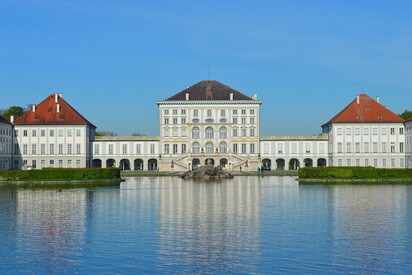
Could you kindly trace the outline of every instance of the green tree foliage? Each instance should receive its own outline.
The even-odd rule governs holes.
[[[98,136],[118,136],[118,134],[112,131],[96,131],[95,135]]]
[[[4,111],[2,115],[6,120],[10,121],[10,117],[13,116],[16,118],[17,117],[21,116],[25,111],[23,107],[19,106],[11,106],[11,107],[5,110]]]
[[[140,132],[136,132],[131,134],[133,135],[131,136],[146,136],[146,134],[138,133]]]
[[[399,114],[400,117],[406,120],[407,119],[411,117],[412,117],[412,110],[405,110],[403,113]]]

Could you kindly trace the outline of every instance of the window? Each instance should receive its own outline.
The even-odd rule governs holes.
[[[355,130],[355,135],[358,135],[356,136],[360,135],[360,127],[356,127]]]
[[[110,155],[113,155],[114,151],[113,150],[113,144],[109,144],[108,146],[108,150]]]
[[[347,142],[346,147],[346,151],[347,153],[351,153],[351,142]]]
[[[350,128],[346,128],[346,135],[350,136],[352,133],[352,129]]]
[[[61,168],[63,167],[63,160],[58,160],[58,167]]]
[[[205,131],[206,136],[204,137],[209,138],[213,138],[214,136],[213,128],[211,127],[207,127]]]
[[[207,144],[206,142],[205,149],[205,153],[208,154],[213,154],[213,152],[214,148],[213,143],[209,142]]]
[[[58,144],[58,154],[61,155],[63,154],[63,144]]]
[[[136,144],[136,154],[139,155],[141,154],[141,144]]]
[[[386,127],[382,127],[381,129],[381,133],[382,135],[386,135],[387,133],[387,128]]]
[[[364,142],[364,153],[369,153],[369,142]]]
[[[391,153],[395,153],[395,142],[391,142],[390,148],[391,152]]]
[[[186,137],[187,135],[187,129],[188,128],[185,127],[181,128],[181,135],[182,137]]]
[[[399,146],[400,153],[404,153],[404,144],[405,143],[401,142],[400,141]]]
[[[238,114],[237,110],[233,110],[233,114],[236,115]]]
[[[233,118],[233,124],[238,124],[238,122],[237,118]]]
[[[173,135],[173,137],[177,137],[178,135],[178,127],[173,127],[172,133]]]
[[[323,143],[320,143],[319,146],[319,153],[323,154],[324,153],[324,149],[325,147]]]
[[[122,147],[122,154],[125,155],[126,155],[128,151],[127,144],[123,144]]]
[[[359,168],[360,164],[360,159],[356,159],[356,166],[358,166]]]
[[[365,159],[364,162],[365,160],[365,167],[368,167],[369,165],[369,159]]]
[[[380,152],[384,153],[387,153],[387,146],[386,142],[382,142],[382,151]]]
[[[395,163],[396,165],[395,160],[395,159],[392,158],[391,161],[391,167],[395,167]]]
[[[364,129],[364,135],[369,135],[369,129],[370,128],[366,127]]]
[[[52,156],[54,153],[54,144],[50,144],[49,152]]]
[[[164,115],[168,115],[169,114],[169,110],[164,110]]]
[[[309,143],[305,143],[305,149],[306,153],[311,153],[311,144]]]
[[[169,118],[165,118],[164,120],[164,124],[167,125],[169,124]]]
[[[173,112],[173,115],[177,115],[178,113],[178,111],[176,110],[171,111]]]
[[[399,129],[399,133],[400,135],[404,135],[404,128],[402,127],[400,128]]]
[[[184,115],[186,114],[186,110],[181,110],[181,114]]]
[[[355,151],[356,153],[360,153],[360,143],[359,142],[355,142]],[[358,164],[357,166],[359,166]]]
[[[67,160],[67,167],[70,168],[72,167],[72,160]]]
[[[283,154],[283,143],[280,143],[277,145],[278,151],[279,154]]]
[[[342,128],[337,128],[337,135],[342,135]]]
[[[49,167],[54,167],[54,160],[50,160],[49,165],[51,166]]]
[[[233,137],[237,137],[238,135],[238,130],[237,129],[233,129]]]
[[[225,127],[221,127],[219,130],[219,138],[227,138],[227,128]]]
[[[342,159],[338,159],[338,166],[342,166]]]
[[[198,139],[200,134],[199,133],[199,129],[198,127],[194,127],[192,130],[192,138],[197,139]]]
[[[339,146],[337,146],[338,150],[338,153],[342,153],[342,143],[340,142],[339,141],[337,145]]]
[[[246,154],[246,145],[244,142],[242,145],[242,154]]]
[[[76,136],[79,137],[81,136],[81,129],[76,129]]]
[[[164,154],[169,154],[169,144],[164,144]]]
[[[396,128],[392,127],[390,129],[390,135],[395,135],[395,129]]]
[[[241,118],[241,124],[245,125],[246,123],[246,118]]]
[[[223,143],[220,143],[219,148],[219,152],[222,154],[226,154],[227,152],[227,144],[225,142],[221,142]]]
[[[373,127],[372,130],[372,134],[374,135],[378,135],[378,128],[377,127]]]
[[[41,137],[45,137],[45,130],[41,130],[40,133]]]
[[[255,145],[256,144],[252,143],[250,145],[250,152],[248,153],[253,154],[255,153]]]
[[[269,154],[269,144],[268,143],[264,143],[263,148],[263,153],[265,154]]]
[[[170,131],[169,127],[165,127],[164,130],[164,135],[165,137],[169,137],[170,135]]]
[[[212,115],[212,110],[207,110],[207,117],[211,117]]]
[[[292,146],[292,153],[295,154],[297,153],[297,144],[296,143],[292,143],[291,148]]]
[[[80,160],[76,160],[76,167],[79,168],[80,168],[81,164],[81,161]]]
[[[241,129],[242,137],[246,137],[246,130],[248,129],[245,128],[243,128]]]
[[[76,154],[81,154],[81,144],[76,144]]]
[[[186,144],[182,144],[181,146],[182,154],[186,154]]]
[[[250,136],[253,137],[255,136],[255,130],[254,129],[250,129]]]
[[[241,112],[242,115],[246,115],[246,110],[244,109],[242,109]]]
[[[155,154],[155,144],[150,144],[150,154],[153,154],[151,155]]]
[[[26,137],[28,136],[28,131],[27,130],[23,130],[23,136]]]
[[[63,129],[58,129],[58,137],[63,137]]]
[[[67,144],[67,154],[72,154],[72,144]],[[100,145],[96,144],[96,148],[97,150],[96,154],[99,154],[99,146]]]
[[[382,166],[385,167],[386,167],[386,159],[382,159]]]
[[[32,130],[32,137],[36,137],[37,135],[37,134],[36,130]]]
[[[177,118],[173,118],[173,125],[176,125],[177,123]]]
[[[225,110],[221,110],[221,117],[225,117],[226,115],[226,114]]]
[[[373,153],[378,153],[378,143],[377,142],[373,142]]]
[[[67,137],[72,137],[72,129],[68,129],[67,132]]]
[[[233,153],[236,154],[238,153],[238,144],[233,144]]]
[[[173,154],[177,154],[178,152],[178,145],[177,144],[173,144]]]
[[[250,124],[255,124],[255,118],[250,118]]]
[[[251,109],[253,110],[250,110],[250,114],[253,115],[255,114],[255,110]]]
[[[37,152],[36,148],[37,150],[36,145],[36,144],[32,144],[32,154],[35,155],[37,154],[36,150]]]
[[[184,125],[186,124],[186,118],[181,118],[181,124]]]
[[[194,117],[198,117],[198,110],[194,110],[193,113]]]
[[[200,152],[200,148],[199,143],[195,142],[194,144],[193,142],[192,148],[193,154],[199,154]]]
[[[41,144],[41,154],[44,155],[45,153],[45,144]]]
[[[95,154],[99,154],[99,144],[95,144]],[[70,145],[71,148],[71,144],[69,144],[68,143],[68,152],[69,150],[69,145]]]

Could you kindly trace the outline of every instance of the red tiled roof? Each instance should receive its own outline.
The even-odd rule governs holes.
[[[59,95],[55,94],[52,94],[43,101],[36,106],[35,107],[35,112],[31,109],[23,114],[21,117],[15,118],[14,123],[16,125],[88,125],[95,128],[95,126],[86,119],[71,106]]]
[[[0,115],[0,123],[8,124],[12,124],[10,122],[6,120],[3,116]]]
[[[207,81],[201,81],[187,88],[171,97],[167,99],[167,101],[178,100],[186,100],[186,94],[189,94],[189,100],[230,100],[230,94],[233,93],[233,100],[254,100],[250,97],[245,95],[240,92],[217,81],[213,80]]]
[[[326,123],[324,125],[335,123],[403,123],[405,119],[403,119],[372,98],[365,94],[360,94],[345,108],[339,113]]]

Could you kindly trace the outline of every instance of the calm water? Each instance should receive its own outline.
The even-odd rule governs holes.
[[[406,185],[384,186],[299,186],[292,177],[243,177],[217,182],[185,181],[178,178],[161,177],[157,178],[130,178],[118,188],[102,188],[65,190],[61,192],[40,190],[0,190],[0,273],[131,273],[344,273],[379,273],[402,274],[412,272],[412,186]]]

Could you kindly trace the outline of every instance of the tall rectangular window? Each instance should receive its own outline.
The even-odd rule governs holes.
[[[139,155],[141,154],[141,144],[136,144],[136,154]]]
[[[387,143],[386,142],[382,142],[381,146],[382,144],[382,153],[387,153]]]
[[[40,136],[43,137],[45,137],[45,131],[43,128],[40,132]]]
[[[72,137],[72,129],[67,129],[67,137]]]
[[[178,144],[173,144],[173,154],[177,154],[178,152]]]
[[[236,144],[233,144],[233,153],[236,154],[238,153],[238,144],[234,143]]]
[[[23,154],[26,155],[28,154],[28,145],[27,144],[23,144]]]
[[[76,154],[81,154],[81,144],[76,144]]]
[[[79,137],[81,136],[81,129],[76,129],[76,136]]]
[[[338,153],[342,153],[342,143],[340,142],[339,141],[337,145],[338,151]]]
[[[347,153],[351,153],[351,142],[347,142],[346,147],[346,151]]]
[[[54,137],[54,130],[51,129],[49,132],[49,136],[52,137]]]
[[[193,116],[196,117],[198,117],[198,110],[194,110],[193,112]]]
[[[63,154],[63,144],[58,144],[58,154],[61,155]]]
[[[128,151],[127,148],[127,144],[122,144],[122,154],[125,155],[126,155]]]
[[[37,154],[37,149],[36,151],[37,147],[36,149],[36,144],[32,144],[32,154],[35,155]]]
[[[242,146],[242,154],[246,154],[246,144],[243,143]]]
[[[63,137],[63,129],[58,129],[58,137]]]
[[[279,154],[283,154],[283,143],[279,143],[278,145],[277,143],[278,152]]]
[[[373,142],[373,147],[372,151],[373,149],[373,153],[378,153],[378,143],[377,142]]]
[[[182,152],[182,154],[186,154],[187,150],[186,152],[186,144],[182,144],[181,146]]]
[[[252,143],[250,145],[250,152],[248,153],[253,154],[255,153],[255,145],[256,144]]]
[[[356,153],[360,153],[360,142],[355,142],[355,151]],[[357,166],[359,166],[358,164]]]
[[[391,142],[390,147],[391,153],[395,153],[395,142]]]
[[[169,154],[169,144],[164,144],[164,154]]]
[[[225,110],[221,110],[221,117],[225,117],[226,115],[226,114]]]
[[[395,128],[393,127],[390,128],[390,133],[391,135],[395,135]]]
[[[154,144],[150,144],[150,154],[153,154],[151,155],[155,154],[155,145]]]
[[[46,152],[44,151],[46,151],[45,147],[46,145],[45,144],[41,144],[41,153],[43,156]]]
[[[100,148],[99,144],[95,144],[95,154],[99,154]],[[71,148],[71,144],[68,144],[68,150],[70,145]]]
[[[32,137],[36,137],[37,135],[36,129],[35,131],[33,128],[32,133]]]
[[[109,154],[112,155],[114,154],[113,145],[114,144],[109,144],[108,147]]]
[[[364,142],[364,153],[369,153],[369,142]]]
[[[399,149],[400,153],[404,153],[404,142],[400,142],[399,145]]]
[[[50,144],[49,148],[50,146],[49,150],[49,154],[53,155],[54,153],[54,144]]]

